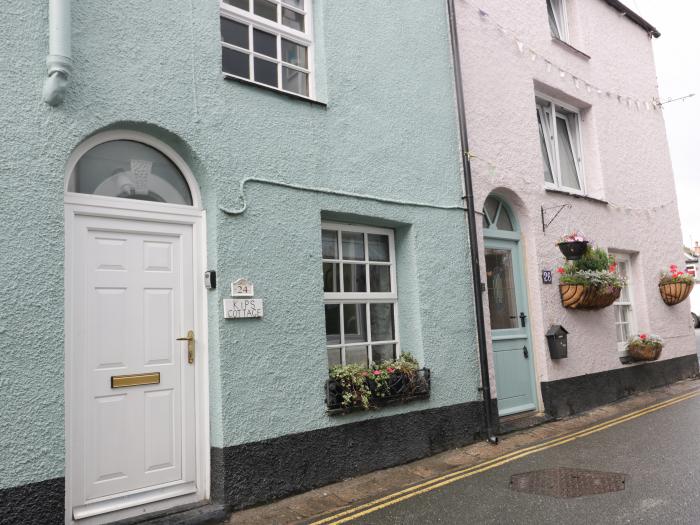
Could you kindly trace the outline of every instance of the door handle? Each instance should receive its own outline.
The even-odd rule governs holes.
[[[522,312],[521,312],[519,316],[521,321],[521,327],[523,327],[523,329],[526,325],[526,321],[527,315]]]
[[[529,354],[528,350],[526,346],[524,346],[523,349],[523,354],[525,359],[527,359],[529,358]]]
[[[188,363],[193,365],[195,356],[195,341],[194,334],[193,330],[189,330],[186,337],[180,337],[175,340],[180,341],[188,341]]]

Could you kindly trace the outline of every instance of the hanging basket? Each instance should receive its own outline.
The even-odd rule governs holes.
[[[646,343],[642,344],[638,343],[628,343],[627,348],[628,354],[634,361],[654,361],[658,359],[662,351],[663,345],[659,343]]]
[[[559,286],[563,306],[567,308],[581,310],[595,310],[604,308],[613,304],[620,297],[621,288],[617,287],[612,287],[602,291],[597,287],[586,285],[578,285],[560,284]]]
[[[694,286],[694,283],[681,282],[677,283],[659,284],[659,290],[662,298],[665,303],[670,306],[678,304],[688,298]]]
[[[567,260],[579,260],[583,256],[587,249],[588,241],[573,241],[571,242],[562,242],[557,244],[560,250]]]

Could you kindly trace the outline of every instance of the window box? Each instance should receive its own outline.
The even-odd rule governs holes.
[[[590,285],[582,285],[560,284],[559,286],[563,306],[567,308],[581,310],[598,310],[610,306],[619,298],[622,288],[620,287],[610,287],[602,288]]]
[[[412,375],[401,373],[393,373],[388,381],[388,393],[382,396],[378,395],[375,382],[369,377],[366,381],[371,393],[369,409],[396,403],[428,398],[430,394],[430,371],[427,367],[418,370]],[[340,414],[363,409],[362,405],[343,406],[343,387],[335,379],[327,379],[326,384],[326,402],[328,414]]]
[[[628,341],[627,348],[628,355],[635,361],[654,361],[658,359],[663,348],[663,341],[657,336],[643,334],[639,334]]]

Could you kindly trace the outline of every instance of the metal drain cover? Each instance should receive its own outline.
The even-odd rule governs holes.
[[[621,491],[625,489],[625,475],[618,473],[586,470],[560,467],[512,475],[510,483],[510,489],[520,492],[564,498],[572,498]]]

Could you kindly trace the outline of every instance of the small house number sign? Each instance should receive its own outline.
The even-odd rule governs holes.
[[[224,319],[263,318],[263,299],[223,299],[224,313]]]
[[[543,270],[542,273],[542,280],[544,284],[552,284],[553,281],[552,272],[551,270]]]
[[[231,296],[236,297],[254,297],[254,287],[252,282],[245,278],[241,278],[231,283]]]

